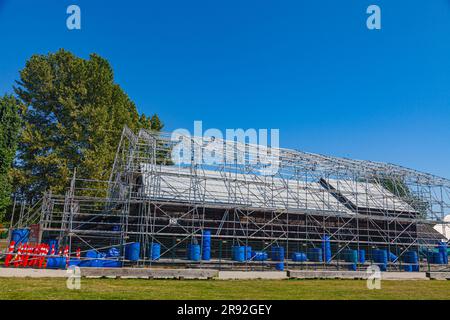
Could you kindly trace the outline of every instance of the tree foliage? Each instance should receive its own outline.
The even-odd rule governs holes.
[[[15,91],[25,106],[24,118],[25,122],[23,133],[19,145],[18,164],[14,174],[20,191],[30,200],[38,198],[47,189],[61,194],[66,187],[74,169],[77,168],[77,177],[89,179],[107,180],[110,172],[123,126],[126,125],[133,130],[144,128],[158,130],[162,129],[162,123],[156,115],[149,117],[139,114],[135,105],[115,81],[113,71],[107,60],[95,54],[91,55],[89,59],[82,59],[65,50],[45,55],[35,55],[30,58],[21,72]]]
[[[426,201],[420,197],[412,193],[410,189],[406,183],[400,178],[390,177],[384,177],[386,178],[379,179],[379,183],[386,189],[396,196],[403,199],[405,201],[421,215],[421,216],[426,217],[427,212],[430,208],[430,204]]]
[[[16,152],[21,124],[20,111],[20,103],[12,96],[6,95],[0,98],[0,223],[4,219],[8,206],[10,205],[12,188],[11,185],[11,168]]]

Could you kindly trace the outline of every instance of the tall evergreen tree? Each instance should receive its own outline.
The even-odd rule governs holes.
[[[25,126],[19,146],[18,179],[21,190],[30,200],[37,199],[45,189],[60,193],[64,191],[75,167],[77,168],[77,177],[90,179],[107,180],[113,162],[114,156],[123,126],[126,125],[133,130],[152,127],[152,120],[139,115],[135,105],[115,81],[113,71],[108,61],[95,54],[91,55],[89,59],[82,59],[65,50],[45,55],[35,55],[31,57],[22,71],[15,91],[26,107],[24,115]],[[163,126],[159,124],[158,131]]]
[[[19,114],[20,110],[20,103],[13,96],[5,95],[0,100],[0,222],[3,221],[8,207],[10,205],[12,188],[11,185],[11,168],[16,152],[21,124],[21,119]]]

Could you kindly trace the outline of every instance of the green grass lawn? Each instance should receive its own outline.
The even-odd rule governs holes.
[[[67,290],[65,279],[10,279],[0,278],[0,299],[175,299],[276,299],[280,300],[289,299],[342,299],[346,300],[355,299],[450,299],[450,281],[383,281],[381,290],[367,290],[365,281],[353,280],[249,280],[244,281],[194,280],[154,280],[132,279],[81,279],[81,290]]]

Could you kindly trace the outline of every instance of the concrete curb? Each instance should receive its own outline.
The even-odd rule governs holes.
[[[288,270],[288,277],[292,279],[367,279],[369,275],[365,272],[357,271],[331,271],[319,270],[315,271],[307,270]]]
[[[35,278],[66,278],[68,274],[66,270],[62,270],[40,269],[26,269],[4,268],[0,268],[0,278],[28,278],[26,277]]]
[[[218,275],[218,280],[248,280],[255,279],[253,280],[260,279],[270,279],[275,280],[288,279],[287,272],[277,271],[220,271]]]
[[[361,279],[368,279],[369,274],[364,271],[326,271],[322,270],[316,271],[303,271],[291,270],[287,272],[289,278],[300,279],[348,279],[352,280]],[[429,280],[425,272],[381,272],[381,280]]]
[[[221,271],[209,269],[177,269],[147,268],[81,268],[81,276],[88,278],[111,278],[134,279],[193,279],[242,280],[254,280],[261,279],[270,280],[297,279],[347,279],[352,280],[368,278],[368,274],[363,271],[352,271],[302,270],[289,270],[284,272],[278,271]],[[0,278],[66,278],[68,275],[66,270],[30,269],[0,268]],[[432,279],[441,280],[450,280],[450,272],[381,272],[382,280],[428,280]]]
[[[430,280],[427,276],[426,272],[382,272],[382,280]]]
[[[427,272],[427,277],[431,280],[450,280],[450,272]]]
[[[210,279],[218,277],[219,271],[206,269],[171,269],[137,268],[81,268],[81,276],[90,278],[117,277],[127,279],[136,279],[140,278],[145,279]]]

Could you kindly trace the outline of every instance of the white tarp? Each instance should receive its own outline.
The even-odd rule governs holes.
[[[364,208],[380,210],[403,212],[417,212],[410,205],[383,187],[377,184],[372,183],[349,181],[351,180],[339,180],[330,179],[325,180],[330,186],[336,190],[351,203],[358,208]]]
[[[204,170],[198,170],[196,174],[189,169],[177,166],[153,166],[145,163],[141,164],[144,193],[149,197],[155,199],[162,199],[170,201],[217,203],[227,204],[232,203],[250,207],[284,209],[305,209],[354,214],[347,208],[318,183],[284,179],[252,174],[241,174]]]

